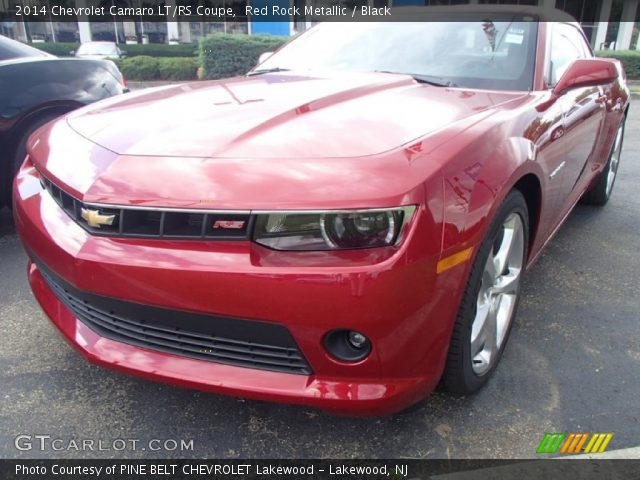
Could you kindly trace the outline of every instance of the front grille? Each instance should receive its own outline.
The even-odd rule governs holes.
[[[42,185],[63,210],[83,228],[94,235],[175,239],[226,240],[245,240],[249,238],[251,216],[249,212],[220,212],[200,210],[154,209],[88,204],[82,202],[60,188],[40,173]],[[83,210],[85,215],[89,213],[100,217],[101,223],[92,226],[87,218],[83,218]]]
[[[119,300],[80,291],[60,278],[38,262],[38,267],[42,276],[57,297],[79,320],[101,336],[132,345],[192,358],[237,366],[296,374],[310,375],[312,371],[289,331],[283,326],[267,322],[206,315],[151,306]]]

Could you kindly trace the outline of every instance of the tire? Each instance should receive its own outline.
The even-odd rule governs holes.
[[[473,394],[484,386],[495,370],[503,353],[515,317],[520,296],[520,287],[528,253],[529,229],[529,218],[526,202],[520,190],[513,190],[506,198],[493,220],[486,236],[478,250],[462,298],[453,331],[446,364],[441,383],[445,390],[459,394]]]
[[[605,167],[598,177],[595,184],[586,192],[582,200],[586,204],[596,206],[603,206],[607,204],[612,193],[617,176],[623,143],[625,130],[626,116],[622,121],[618,128],[612,149]]]

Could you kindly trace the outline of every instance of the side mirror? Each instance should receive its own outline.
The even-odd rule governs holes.
[[[580,59],[573,62],[557,83],[553,90],[553,95],[560,96],[568,90],[575,88],[607,84],[615,81],[618,77],[618,69],[613,61],[598,59]]]
[[[265,52],[261,54],[260,55],[257,64],[258,65],[262,64],[264,62],[274,54],[274,52],[268,51],[270,52]]]

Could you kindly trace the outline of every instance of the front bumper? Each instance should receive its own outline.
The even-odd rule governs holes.
[[[34,263],[29,264],[29,279],[35,295],[45,312],[71,345],[92,362],[119,371],[180,386],[256,399],[302,404],[350,415],[386,414],[401,410],[422,398],[438,383],[443,368],[453,320],[467,267],[459,266],[437,276],[434,272],[438,257],[439,237],[429,244],[428,222],[417,219],[399,250],[381,249],[352,252],[274,252],[247,241],[208,242],[123,239],[92,236],[73,221],[41,187],[36,170],[27,162],[16,179],[14,194],[16,226],[28,252],[71,285],[83,291],[147,305],[277,323],[288,328],[314,373],[305,375],[260,370],[205,361],[127,344],[101,336],[81,321],[55,295]],[[321,343],[326,332],[338,328],[351,328],[365,333],[372,340],[373,350],[367,358],[351,365],[330,357]]]

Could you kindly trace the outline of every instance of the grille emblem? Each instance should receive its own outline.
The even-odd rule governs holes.
[[[116,216],[115,214],[109,215],[100,214],[100,210],[94,210],[85,208],[81,208],[81,216],[87,223],[91,227],[95,228],[99,228],[102,226],[112,226],[115,220]]]

